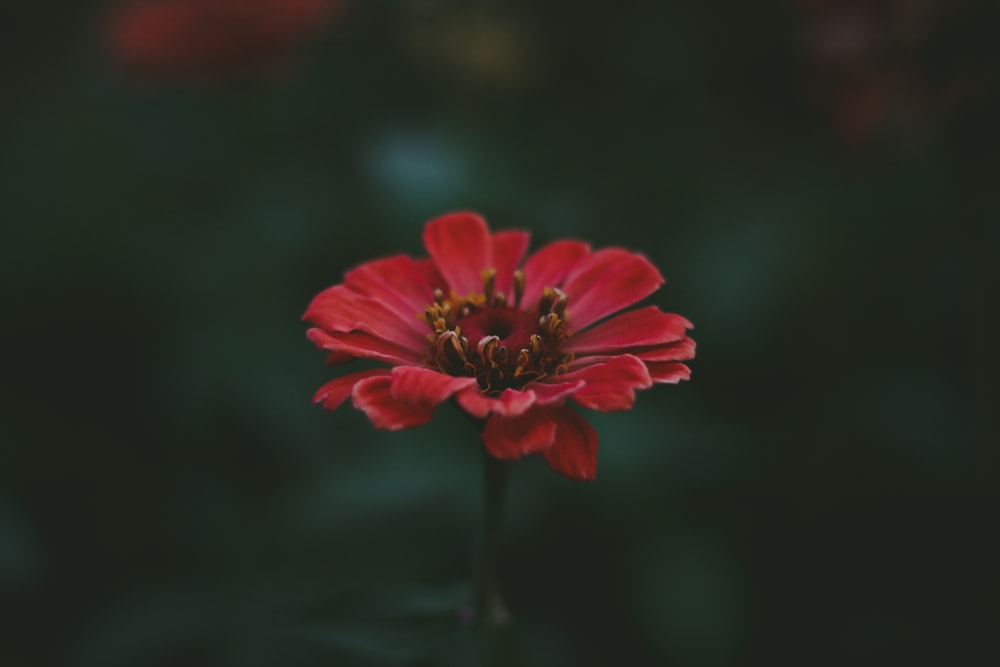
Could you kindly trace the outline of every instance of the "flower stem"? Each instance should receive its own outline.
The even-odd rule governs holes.
[[[484,490],[484,517],[482,541],[476,585],[476,622],[481,631],[488,665],[492,667],[507,667],[515,664],[511,619],[497,586],[495,567],[499,532],[511,467],[511,463],[493,458],[483,450]]]

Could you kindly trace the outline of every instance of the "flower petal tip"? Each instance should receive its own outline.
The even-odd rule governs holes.
[[[557,432],[554,444],[543,453],[545,460],[554,471],[570,479],[582,481],[591,481],[596,479],[598,438],[595,429],[582,417],[571,408],[550,409],[549,416],[557,425]]]
[[[455,293],[462,296],[476,291],[481,284],[481,273],[484,269],[492,267],[492,250],[490,232],[484,219],[478,214],[468,211],[459,211],[442,216],[428,222],[423,233],[423,243],[438,270]]]

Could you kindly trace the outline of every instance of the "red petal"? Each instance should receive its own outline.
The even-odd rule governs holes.
[[[399,255],[365,263],[348,272],[345,276],[344,284],[358,293],[377,298],[408,319],[415,319],[423,314],[425,307],[433,301],[433,289],[445,286],[430,261],[418,261],[404,255]]]
[[[355,384],[353,392],[353,405],[364,412],[376,428],[396,430],[418,426],[429,422],[433,414],[434,406],[422,403],[412,403],[393,398],[390,389],[392,381],[390,377],[383,375],[360,380]]]
[[[456,398],[460,406],[471,415],[483,419],[492,413],[507,416],[513,416],[522,414],[535,403],[536,396],[534,392],[506,389],[497,397],[486,396],[479,391],[478,387],[470,387],[458,393]]]
[[[458,377],[446,375],[434,370],[412,366],[399,366],[392,369],[392,377],[391,394],[394,399],[415,403],[421,403],[435,406],[447,399],[457,392],[471,385],[479,385],[474,377]]]
[[[492,266],[491,241],[487,224],[479,215],[469,212],[459,212],[446,215],[427,223],[423,236],[424,245],[438,269],[452,290],[459,296],[482,292],[482,271]]]
[[[608,248],[591,254],[580,263],[567,278],[562,288],[569,298],[567,318],[574,330],[581,331],[592,323],[610,314],[628,307],[655,291],[664,281],[656,268],[644,256],[616,248]]]
[[[393,364],[418,365],[422,364],[424,355],[372,336],[362,332],[330,332],[317,328],[311,328],[306,333],[307,338],[319,348],[336,354],[334,360],[341,363],[345,357],[375,359]]]
[[[690,370],[685,364],[674,362],[647,362],[647,368],[654,383],[679,383],[681,380],[690,380]]]
[[[523,390],[506,389],[497,397],[487,396],[481,393],[477,387],[471,387],[458,393],[456,397],[459,404],[464,410],[473,416],[483,418],[491,414],[497,414],[505,416],[514,416],[522,414],[534,405],[543,405],[560,404],[577,390],[585,385],[584,381],[580,380],[575,382],[549,384],[545,383],[536,383]]]
[[[313,299],[302,319],[331,332],[363,331],[371,335],[413,350],[425,350],[427,343],[426,338],[427,326],[420,323],[416,316],[423,311],[399,313],[377,299],[359,294],[343,285],[336,285],[323,291]]]
[[[565,240],[551,243],[541,248],[527,259],[524,265],[526,284],[522,305],[526,310],[538,303],[544,287],[558,287],[567,275],[590,251],[589,246],[581,241]]]
[[[574,480],[594,480],[596,476],[598,438],[595,430],[586,420],[573,410],[567,407],[548,409],[548,415],[557,425],[555,441],[544,453],[545,459],[554,471]]]
[[[530,236],[527,232],[519,231],[503,231],[492,235],[492,265],[496,270],[496,289],[506,295],[509,303],[513,303],[513,276],[514,272],[520,264],[528,247]]]
[[[583,367],[561,376],[566,380],[583,380],[587,383],[573,394],[574,401],[583,407],[603,411],[617,411],[631,408],[635,400],[635,389],[643,389],[652,386],[652,381],[644,363],[635,357],[628,354],[609,358],[606,362]]]
[[[567,351],[582,353],[608,352],[630,347],[658,345],[681,340],[685,335],[685,331],[693,326],[687,319],[675,314],[662,312],[658,307],[650,306],[645,308],[625,312],[572,337],[566,346]]]
[[[325,384],[317,390],[313,398],[313,404],[322,402],[323,408],[331,411],[337,409],[351,394],[354,386],[359,380],[378,375],[386,375],[390,374],[390,369],[371,369],[354,373],[337,378]]]
[[[695,358],[696,345],[695,341],[688,337],[679,341],[662,346],[658,346],[633,352],[636,356],[645,361],[674,361],[689,360]]]
[[[631,348],[619,351],[615,354],[590,354],[578,356],[570,367],[574,368],[604,362],[625,352],[646,362],[677,361],[689,360],[695,358],[696,344],[690,337],[685,337],[681,340],[663,345]]]
[[[554,382],[550,383],[544,382],[535,383],[530,386],[530,391],[536,394],[536,403],[540,405],[560,404],[586,384],[583,380],[577,380],[574,382]],[[558,378],[553,377],[552,379],[562,379],[563,375]]]
[[[349,353],[336,351],[332,351],[327,354],[325,361],[326,365],[336,365],[346,363],[356,359],[357,357]]]
[[[519,416],[509,417],[494,415],[488,419],[482,432],[482,439],[487,450],[495,458],[507,460],[516,460],[527,454],[535,453],[543,451],[552,445],[556,434],[556,423],[548,417],[548,409],[538,409],[529,411]]]

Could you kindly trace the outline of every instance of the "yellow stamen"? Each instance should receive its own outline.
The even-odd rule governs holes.
[[[518,269],[514,273],[514,305],[519,308],[524,294],[526,284],[525,275],[523,270]]]
[[[496,269],[493,268],[482,270],[481,275],[483,283],[483,295],[485,299],[485,303],[490,304],[494,303],[496,283]]]
[[[519,311],[526,289],[526,279],[523,270],[514,271],[512,298],[496,289],[497,269],[492,268],[482,271],[483,292],[459,296],[453,291],[447,295],[440,289],[434,289],[434,301],[425,308],[422,318],[433,332],[427,335],[431,345],[431,364],[449,375],[475,377],[481,392],[494,396],[508,388],[519,390],[550,375],[564,373],[572,361],[572,355],[560,352],[561,343],[570,335],[566,320],[568,297],[558,288],[545,286],[538,304],[536,329],[534,333],[524,331],[526,313]],[[492,332],[482,332],[483,322],[494,322],[504,330],[503,337]],[[471,341],[462,331],[468,317],[475,317],[465,328],[478,333]],[[519,341],[514,349],[506,346],[514,340]],[[488,312],[488,318],[476,317]]]

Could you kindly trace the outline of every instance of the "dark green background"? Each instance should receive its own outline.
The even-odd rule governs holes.
[[[474,665],[469,638],[454,622],[469,576],[479,517],[480,448],[475,430],[449,405],[428,426],[400,433],[379,432],[349,406],[332,415],[309,405],[312,392],[335,373],[305,339],[300,316],[313,295],[365,259],[403,251],[419,255],[422,223],[450,209],[477,209],[496,227],[530,228],[536,244],[567,236],[643,251],[669,280],[651,302],[692,319],[699,347],[691,382],[644,392],[630,413],[588,415],[602,437],[597,483],[570,483],[533,458],[516,465],[498,567],[525,665],[786,665],[995,664],[998,654],[996,383],[999,142],[997,10],[992,2],[943,3],[921,42],[901,48],[884,2],[876,55],[843,67],[817,57],[803,3],[605,2],[429,3],[360,1],[279,73],[216,85],[147,85],[117,71],[100,43],[101,3],[5,6],[2,105],[3,446],[0,455],[0,664],[11,666],[232,665]],[[924,82],[926,101],[898,100],[868,135],[847,140],[832,121],[828,92],[888,67]]]

